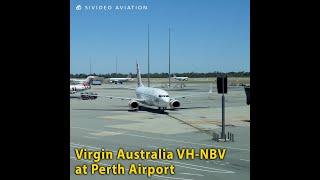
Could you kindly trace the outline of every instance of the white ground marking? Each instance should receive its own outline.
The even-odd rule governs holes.
[[[187,144],[199,145],[203,146],[212,147],[213,145],[204,144],[191,142],[183,141],[174,139],[162,138],[157,138],[145,136],[140,135],[132,134],[121,132],[113,132],[116,133],[120,133],[117,135],[125,135],[129,136],[138,137],[144,138],[157,140],[168,141],[177,142]],[[237,148],[233,147],[218,146],[214,146],[220,148],[225,148],[237,150],[250,151],[250,149]],[[104,130],[98,130],[85,128],[79,127],[70,127],[76,129],[80,129],[88,131],[91,131],[100,132]]]
[[[196,174],[188,173],[178,173],[181,174],[195,176],[205,176],[201,174]]]
[[[239,160],[250,162],[250,160],[245,159],[241,159]]]
[[[149,161],[162,164],[170,164],[172,163],[179,164],[174,166],[182,167],[187,169],[191,169],[201,171],[213,173],[224,173],[228,174],[231,173],[235,173],[235,172],[227,170],[222,169],[218,169],[204,166],[192,164],[179,162],[177,161],[172,161],[164,160],[160,161],[154,160],[147,160]],[[101,148],[90,146],[85,145],[81,144],[73,143],[71,141],[71,147],[78,147],[76,148],[84,147],[88,147],[90,149],[100,150]],[[105,150],[109,150],[115,153],[117,153],[118,152],[113,150],[107,149]],[[189,166],[194,166],[192,167],[187,167]],[[198,168],[193,168],[195,167],[200,167]],[[188,166],[183,166],[186,165]],[[198,169],[201,168],[203,169]],[[183,165],[180,165],[181,164]]]
[[[89,134],[91,135],[104,137],[108,136],[112,136],[121,134],[122,133],[118,133],[109,131],[102,131],[98,132],[93,132]]]
[[[182,167],[187,169],[191,169],[194,170],[207,172],[212,173],[226,173],[226,174],[230,173],[234,173],[235,172],[231,171],[220,169],[211,168],[203,166],[200,168],[205,168],[203,169],[202,169],[191,167],[180,165],[176,165],[174,166]],[[170,164],[172,163],[167,163],[162,161],[150,160],[149,161],[162,164]],[[171,162],[174,163],[178,163],[180,162],[174,161]],[[210,169],[215,169],[213,170],[208,170]]]
[[[182,178],[172,177],[164,176],[156,175],[152,175],[156,178],[172,179],[183,180],[194,180],[192,179],[188,179]]]
[[[89,136],[83,136],[85,138],[94,139],[98,139],[100,138]]]
[[[203,168],[211,170],[220,170],[220,169],[213,168],[199,165],[191,164],[187,163],[179,162],[176,161],[175,163],[186,165],[196,167]],[[166,162],[170,162],[172,161],[166,160],[162,160]],[[221,170],[223,171],[224,171],[226,170]]]
[[[101,132],[103,130],[97,130],[88,128],[76,127],[71,127],[71,128],[84,130],[89,131],[97,132]]]

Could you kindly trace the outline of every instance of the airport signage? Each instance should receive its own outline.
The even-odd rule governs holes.
[[[222,74],[221,76],[220,74],[217,78],[217,86],[218,94],[226,94],[227,92],[228,83],[227,82],[227,75]]]

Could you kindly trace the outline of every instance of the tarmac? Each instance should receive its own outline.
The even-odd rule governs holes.
[[[217,94],[215,85],[212,86],[212,93],[208,93],[211,85],[208,83],[190,83],[186,82],[184,88],[166,88],[171,97],[188,95],[186,96],[192,96],[181,100],[181,109],[173,110],[168,110],[162,114],[156,108],[146,107],[137,112],[128,111],[128,100],[110,99],[104,98],[103,96],[135,97],[135,91],[127,88],[135,88],[136,83],[127,83],[120,85],[108,84],[104,84],[100,86],[94,86],[88,91],[98,93],[99,97],[95,100],[82,100],[75,98],[70,99],[70,179],[160,179],[185,180],[189,179],[244,180],[250,179],[250,107],[246,103],[246,95],[243,87],[236,86],[228,88],[228,92],[225,96],[226,114],[226,132],[230,132],[234,134],[234,142],[218,142],[212,139],[214,134],[221,134],[221,94]],[[136,161],[132,160],[120,161],[127,169],[131,163],[136,163],[140,162],[144,165],[154,165],[156,166],[174,164],[175,168],[175,175],[154,175],[150,177],[143,175],[74,175],[75,165],[89,164],[91,162],[84,160],[76,160],[75,155],[74,148],[86,148],[89,150],[99,150],[103,148],[116,152],[120,148],[127,150],[155,150],[158,148],[166,148],[167,151],[174,151],[178,148],[193,148],[197,151],[201,148],[226,148],[227,152],[224,160],[179,160],[176,158],[173,160],[144,160]],[[115,160],[102,160],[99,165],[106,166],[116,163],[120,163]],[[163,84],[150,83],[152,87],[163,87]]]

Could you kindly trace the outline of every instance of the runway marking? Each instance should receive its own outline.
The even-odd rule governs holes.
[[[239,160],[250,162],[250,160],[245,159],[241,159]]]
[[[178,140],[174,139],[170,139],[166,138],[167,139],[161,138],[157,138],[145,136],[140,135],[132,134],[121,132],[116,132],[121,134],[118,135],[125,135],[129,136],[138,137],[149,139],[159,140],[166,141],[177,142],[187,144],[201,145],[202,146],[212,147],[213,145],[204,144],[191,142]],[[214,147],[222,148],[226,148],[230,149],[246,151],[250,151],[250,149],[237,148],[233,147],[220,146],[216,146]],[[88,131],[92,131],[99,132],[104,130],[97,130],[85,128],[79,127],[70,127],[72,128],[86,130]]]
[[[100,139],[97,137],[87,136],[83,136],[84,138],[95,139]]]
[[[187,163],[179,162],[176,161],[176,163],[185,165],[197,167],[202,168],[213,170],[220,170],[220,169],[213,168],[199,165],[191,164]],[[162,161],[170,162],[172,161],[164,160]],[[223,171],[224,171],[226,170],[221,170]]]
[[[195,176],[205,176],[201,174],[196,174],[188,173],[178,173],[181,174]]]
[[[185,166],[181,165],[177,165],[175,164],[175,166],[182,167],[187,169],[191,169],[194,170],[207,172],[212,173],[223,173],[230,174],[228,173],[233,173],[235,172],[231,171],[220,169],[211,168],[203,166],[200,167],[205,169],[200,169],[192,167]],[[153,160],[149,160],[149,161],[157,163],[166,164],[172,164],[170,163],[163,162],[161,161]],[[172,163],[176,163],[179,164],[179,162],[175,161],[171,161]],[[198,165],[193,165],[195,166],[196,166]],[[191,166],[192,166],[192,165],[188,165]],[[213,170],[208,170],[211,169]]]
[[[188,169],[196,170],[201,171],[212,173],[224,173],[228,174],[231,173],[235,173],[235,172],[227,170],[222,169],[218,169],[204,166],[192,164],[179,162],[175,161],[171,161],[165,160],[161,161],[155,160],[146,160],[149,161],[162,164],[169,164],[174,163],[175,165],[175,166],[182,167]],[[96,150],[98,149],[100,150],[101,148],[86,145],[74,143],[70,142],[72,143],[70,143],[72,147],[88,147],[90,150],[90,148],[94,150],[95,148]],[[112,152],[116,153],[118,152],[113,150],[107,149],[108,150],[112,151]],[[193,168],[196,167],[202,168],[203,169]],[[187,167],[189,166],[195,166],[193,167]],[[186,166],[182,166],[184,165],[188,165]],[[180,165],[178,164],[182,164],[183,165]]]
[[[100,132],[103,130],[96,130],[87,128],[77,127],[70,127],[76,129],[80,129],[88,131]]]
[[[152,175],[156,177],[154,178],[158,178],[171,179],[184,180],[194,180],[192,179],[179,178],[175,177],[171,177],[156,175]]]
[[[112,136],[122,134],[120,133],[108,131],[99,131],[101,132],[96,132],[90,133],[91,135],[104,137],[108,136]]]

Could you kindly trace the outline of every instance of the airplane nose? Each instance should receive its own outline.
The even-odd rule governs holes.
[[[170,99],[168,98],[162,98],[162,102],[161,102],[164,107],[167,107],[169,105]]]
[[[166,103],[169,103],[170,99],[168,98],[164,98],[166,97],[162,98],[162,101]]]

